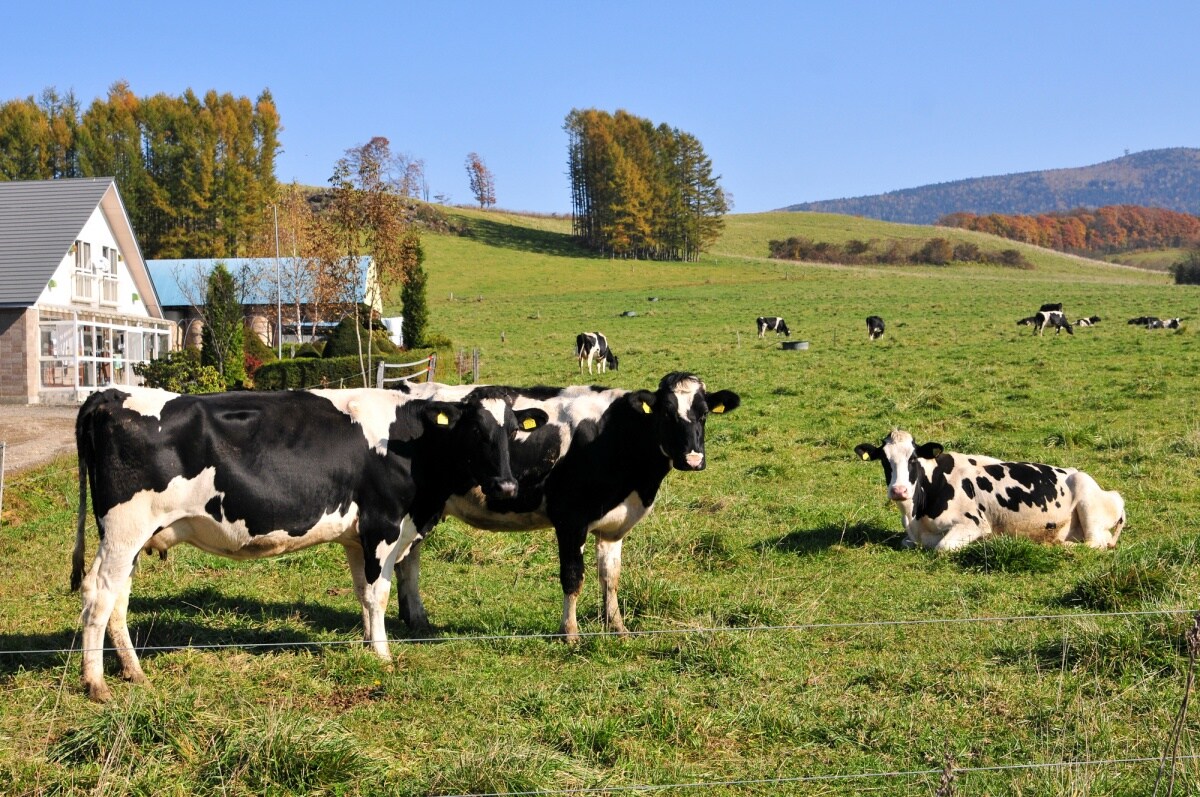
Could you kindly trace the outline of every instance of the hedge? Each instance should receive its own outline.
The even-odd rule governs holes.
[[[262,365],[255,374],[255,390],[363,387],[360,363],[358,356],[346,357],[324,358],[300,357],[282,360]],[[435,350],[429,349],[414,349],[372,359],[370,382],[374,381],[376,369],[380,360],[391,363],[408,363],[427,357]],[[446,382],[448,376],[453,370],[453,362],[449,351],[439,351],[435,373],[435,381]]]

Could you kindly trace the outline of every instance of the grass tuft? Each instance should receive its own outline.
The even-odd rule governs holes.
[[[1024,538],[1004,535],[983,538],[953,553],[953,559],[962,569],[984,573],[1047,573],[1058,569],[1066,558],[1063,548],[1042,545]]]
[[[1102,572],[1079,580],[1062,598],[1063,604],[1095,611],[1122,611],[1138,608],[1145,602],[1161,598],[1172,591],[1174,579],[1169,569],[1159,563],[1130,562],[1115,564]]]

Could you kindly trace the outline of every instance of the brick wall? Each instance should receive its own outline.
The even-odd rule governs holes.
[[[31,308],[6,309],[0,307],[0,403],[34,403],[37,399],[37,311]]]

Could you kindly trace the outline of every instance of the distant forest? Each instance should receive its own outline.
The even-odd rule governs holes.
[[[1062,213],[1041,214],[1036,216],[991,214],[985,216],[968,213],[954,213],[941,218],[937,224],[989,233],[1014,240],[1063,251],[1084,254],[1112,254],[1138,249],[1185,247],[1200,245],[1200,220],[1197,216],[1158,208],[1119,205],[1101,207],[1094,210],[1082,208]]]
[[[563,126],[569,137],[568,171],[571,182],[574,235],[590,248],[615,257],[693,261],[720,236],[729,202],[700,143],[692,134],[618,110],[615,114],[593,109],[570,111]]]
[[[784,210],[830,212],[904,223],[931,224],[952,213],[1031,215],[1070,211],[1075,208],[1132,205],[1163,208],[1186,213],[1200,213],[1200,148],[1174,148],[1139,152],[1091,166],[1030,172],[955,181],[901,190],[878,195],[804,203],[788,206]]]
[[[208,91],[201,99],[190,90],[177,98],[163,94],[138,98],[124,81],[113,84],[106,98],[96,100],[84,111],[73,94],[47,89],[38,97],[0,103],[0,180],[36,180],[82,177],[114,177],[146,258],[227,257],[244,255],[266,234],[269,206],[277,192],[275,169],[280,119],[270,92],[265,89],[256,100]]]

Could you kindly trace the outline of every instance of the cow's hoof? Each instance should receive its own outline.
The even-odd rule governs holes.
[[[141,669],[134,671],[123,671],[120,676],[126,681],[133,684],[144,684],[148,682],[148,678]]]
[[[107,703],[112,699],[113,694],[110,688],[104,682],[98,683],[85,684],[90,699],[98,703]]]
[[[565,627],[560,627],[559,633],[563,641],[571,645],[579,644],[581,640],[577,627],[569,627],[571,628]]]

